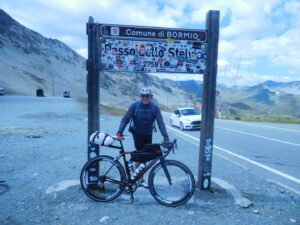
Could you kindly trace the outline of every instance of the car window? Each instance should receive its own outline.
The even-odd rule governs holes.
[[[200,112],[198,110],[194,109],[184,109],[180,111],[181,115],[185,116],[194,115],[200,115]]]

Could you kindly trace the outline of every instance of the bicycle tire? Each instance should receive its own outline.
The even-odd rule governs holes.
[[[150,172],[148,180],[149,189],[151,194],[157,202],[163,205],[171,207],[176,207],[184,204],[189,201],[193,194],[195,189],[195,180],[193,175],[189,168],[181,162],[173,160],[165,160],[166,167],[170,174],[172,180],[172,184],[170,185],[168,180],[164,171],[161,163],[157,164]],[[174,192],[177,187],[178,190]],[[183,193],[178,193],[181,191]]]
[[[117,198],[124,190],[124,186],[119,184],[114,183],[107,180],[107,178],[112,178],[118,181],[123,181],[127,178],[123,167],[119,161],[114,161],[113,157],[107,156],[100,156],[88,161],[83,167],[81,171],[80,178],[80,183],[82,188],[84,192],[87,196],[95,201],[102,202],[106,202],[111,201]],[[95,163],[98,167],[99,175],[97,178],[97,182],[89,182],[89,173],[95,165]],[[112,165],[112,167],[108,174],[110,176],[103,176]],[[93,185],[93,188],[90,187]]]

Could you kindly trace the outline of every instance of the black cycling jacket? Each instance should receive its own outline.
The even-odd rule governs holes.
[[[132,117],[133,123],[133,127],[136,133],[139,134],[147,135],[151,135],[153,131],[153,124],[156,119],[157,124],[162,135],[165,139],[168,139],[168,135],[166,129],[159,107],[155,104],[151,102],[145,106],[141,101],[137,101],[131,105],[126,113],[123,117],[120,124],[118,131],[118,133],[122,134],[127,125],[131,119]]]

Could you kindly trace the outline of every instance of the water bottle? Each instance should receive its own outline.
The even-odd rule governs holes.
[[[146,164],[145,163],[141,163],[137,169],[135,171],[133,175],[134,178],[136,178],[141,171],[146,167]]]
[[[133,160],[131,158],[128,162],[128,165],[131,176],[133,176],[134,170]]]

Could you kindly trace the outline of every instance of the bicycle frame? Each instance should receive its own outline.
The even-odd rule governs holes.
[[[122,140],[115,141],[114,144],[107,146],[101,145],[109,148],[118,149],[119,154],[115,154],[114,158],[109,155],[101,155],[86,162],[81,171],[80,176],[80,184],[85,194],[93,200],[101,202],[108,202],[114,200],[120,196],[124,191],[128,193],[132,202],[134,201],[134,194],[139,187],[144,185],[139,185],[139,181],[143,178],[144,175],[150,171],[148,179],[149,189],[150,193],[156,201],[163,205],[174,207],[184,204],[192,197],[195,189],[195,182],[193,174],[187,166],[176,160],[167,160],[166,157],[176,149],[176,138],[171,142],[167,142],[146,146],[144,151],[139,152],[133,151],[125,151]],[[142,161],[147,164],[141,166],[136,170],[137,174],[130,170],[129,163],[131,160]],[[95,170],[99,171],[89,179],[88,172],[94,172]],[[125,156],[130,154],[131,159]],[[175,193],[178,188],[178,194]],[[123,164],[121,158],[123,158]]]
[[[165,155],[159,156],[156,158],[150,161],[150,163],[131,181],[135,183],[136,182],[142,177],[143,177],[146,172],[156,164],[157,161],[160,160],[162,167],[168,179],[169,184],[171,185],[172,183],[172,181],[169,173],[166,166],[165,165],[165,158],[169,153],[172,150],[170,149]],[[122,157],[124,162],[126,174],[128,179],[131,179],[131,174],[129,169],[128,162],[126,159],[126,155],[130,154],[132,152],[125,152],[122,140],[119,140],[120,144],[120,146],[111,145],[109,146],[108,147],[116,149],[119,149],[119,155],[115,158],[114,163],[108,170],[104,175],[106,178],[106,176],[114,165],[115,165],[115,162],[120,161],[118,160]],[[111,182],[125,186],[124,182],[110,179]]]

